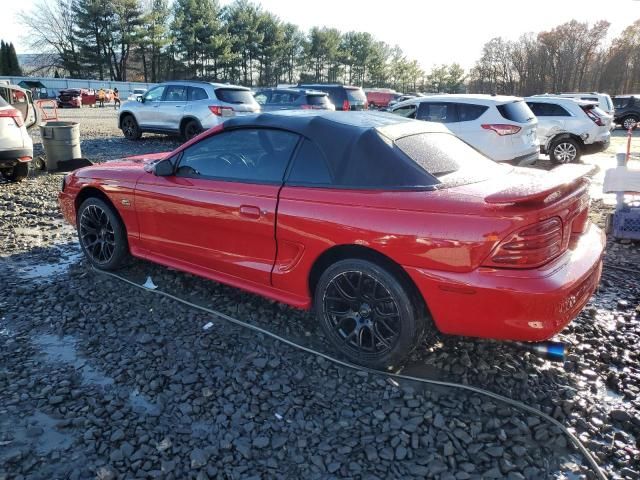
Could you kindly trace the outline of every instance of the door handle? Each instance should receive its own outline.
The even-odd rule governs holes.
[[[180,108],[184,106],[182,105],[175,105],[176,108]]]
[[[261,211],[259,207],[250,205],[243,205],[241,206],[240,207],[240,215],[250,218],[252,218],[256,219],[260,218],[262,212]],[[266,214],[266,211],[263,213]]]

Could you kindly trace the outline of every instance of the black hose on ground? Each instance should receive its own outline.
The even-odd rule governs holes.
[[[599,480],[607,480],[606,476],[595,459],[581,441],[561,423],[549,415],[534,408],[524,403],[483,389],[467,385],[450,382],[434,380],[372,369],[334,358],[328,355],[296,343],[260,327],[234,318],[221,312],[193,303],[171,294],[149,286],[141,285],[115,273],[94,269],[97,272],[112,277],[143,290],[157,294],[210,314],[234,324],[263,334],[292,347],[322,358],[335,364],[348,368],[365,372],[376,375],[382,375],[392,378],[464,390],[489,397],[523,411],[537,416],[555,426],[565,434],[583,456],[596,475]]]

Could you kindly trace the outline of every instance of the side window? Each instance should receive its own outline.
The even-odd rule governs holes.
[[[488,107],[486,106],[471,104],[457,104],[458,121],[461,122],[468,121],[472,121],[478,119],[482,114],[488,110]]]
[[[236,129],[222,132],[216,135],[206,138],[188,148],[184,151],[177,170],[176,176],[195,178],[208,178],[235,181],[243,181],[249,183],[281,183],[283,178],[286,167],[299,138],[296,134],[284,131],[271,129]]]
[[[208,98],[208,96],[205,90],[201,88],[197,87],[189,87],[188,92],[188,100],[190,101],[194,101],[203,100]]]
[[[416,118],[416,105],[408,105],[393,110],[392,113],[399,115],[406,118]]]
[[[630,98],[617,97],[619,98],[613,98],[614,107],[617,108],[624,108],[628,106],[630,102]]]
[[[320,150],[310,141],[305,139],[302,144],[297,153],[290,173],[286,183],[292,184],[315,185],[327,185],[332,183],[331,175],[324,156]]]
[[[0,87],[0,97],[4,99],[6,102],[10,103],[11,101],[8,88]]]
[[[184,86],[174,85],[170,85],[172,86],[167,87],[167,91],[164,98],[164,101],[182,102],[187,101],[187,91],[188,87]]]
[[[571,116],[569,112],[563,107],[559,105],[551,103],[537,102],[529,102],[527,104],[533,113],[538,117],[554,117]]]
[[[267,92],[260,92],[255,95],[255,99],[258,104],[263,105],[267,103],[269,103],[269,93]]]
[[[159,86],[154,88],[150,90],[145,94],[143,98],[144,98],[145,102],[159,101],[162,97],[165,90],[166,86],[162,85],[164,86]]]
[[[441,123],[452,123],[458,121],[456,111],[455,104],[449,103],[443,103],[421,102],[417,112],[416,118],[422,120]]]

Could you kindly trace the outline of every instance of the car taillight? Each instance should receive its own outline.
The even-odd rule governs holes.
[[[602,119],[591,109],[587,109],[583,107],[583,110],[588,117],[597,125],[599,126],[603,126],[605,125]]]
[[[314,109],[314,106],[310,105],[308,105],[304,104],[306,105],[301,105],[300,108],[303,109]]]
[[[512,234],[500,243],[491,256],[483,265],[487,266],[505,268],[535,268],[547,263],[562,253],[563,241],[562,222],[559,217],[553,217],[533,225],[526,227]]]
[[[521,127],[515,125],[505,124],[482,124],[481,127],[486,130],[491,130],[501,136],[517,134],[521,129]]]
[[[15,109],[11,108],[8,109],[0,110],[0,117],[8,118],[6,117],[12,118],[18,127],[22,127],[24,123],[21,112]]]
[[[349,101],[345,99],[343,103],[343,105],[342,109],[346,111],[350,110],[350,105]]]
[[[234,115],[234,112],[233,108],[229,107],[221,106],[208,106],[209,110],[216,116],[229,117]]]

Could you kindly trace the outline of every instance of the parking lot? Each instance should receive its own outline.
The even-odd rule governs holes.
[[[163,297],[144,292],[92,270],[82,258],[74,229],[63,223],[56,200],[62,176],[35,171],[24,183],[0,185],[0,241],[3,246],[0,266],[0,380],[0,479],[27,478],[234,478],[510,478],[596,478],[563,433],[540,418],[479,394],[409,382],[399,382],[379,375],[347,369]],[[551,363],[510,344],[444,336],[415,353],[401,373],[481,387],[529,405],[560,420],[578,436],[610,478],[640,478],[640,321],[639,245],[609,240],[600,288],[577,319],[558,337],[572,347],[565,364]],[[238,290],[138,260],[120,273],[140,285],[150,276],[159,289],[264,328],[303,345],[331,354],[311,315]],[[83,155],[93,161],[171,150],[180,144],[180,139],[146,134],[139,142],[126,141],[116,126],[117,111],[110,107],[60,111],[61,119],[80,121]],[[615,165],[614,153],[625,146],[625,131],[616,130],[609,150],[583,159],[594,166],[591,219],[602,226],[614,197],[601,194],[604,170]],[[38,131],[33,130],[35,156],[42,153]],[[535,167],[551,169],[550,162],[543,156]],[[634,151],[640,150],[640,141],[636,136]]]

